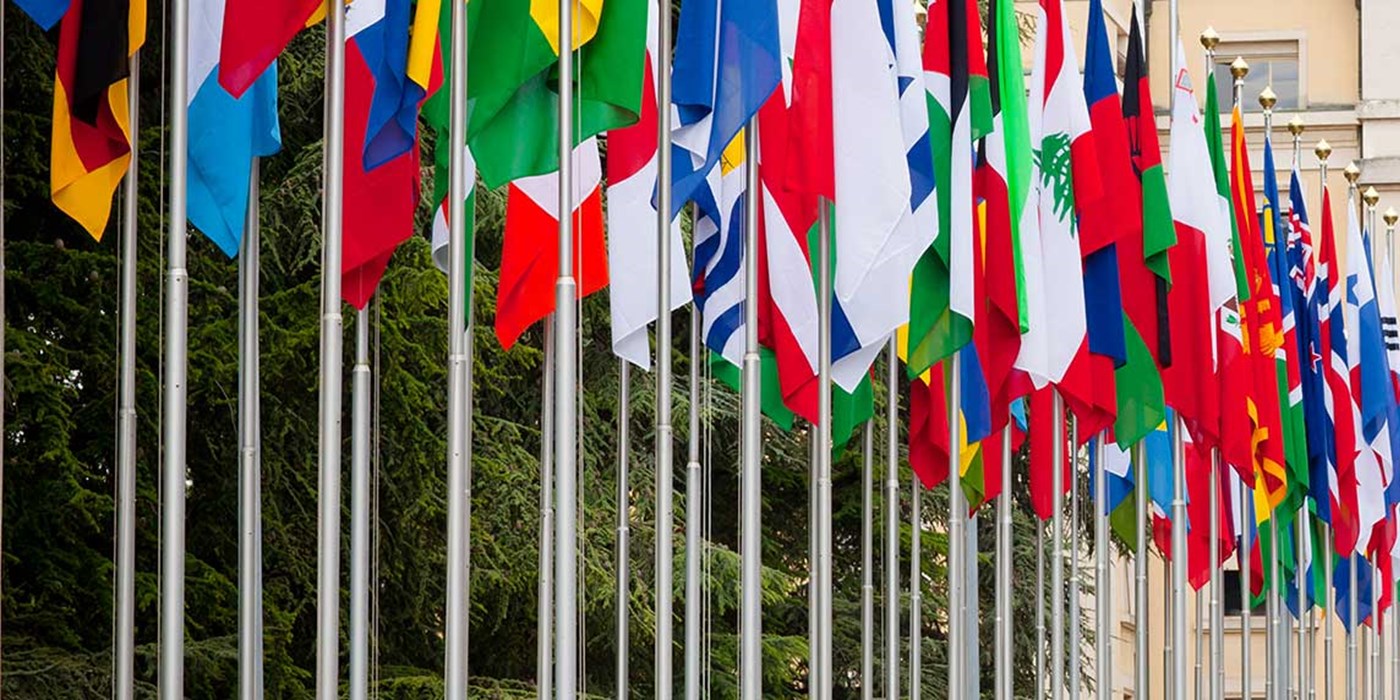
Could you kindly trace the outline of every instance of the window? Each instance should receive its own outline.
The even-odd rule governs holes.
[[[1275,110],[1297,110],[1304,106],[1303,82],[1300,70],[1300,40],[1222,42],[1217,49],[1213,71],[1222,111],[1230,111],[1234,82],[1229,67],[1236,57],[1243,57],[1251,68],[1243,84],[1243,111],[1262,112],[1257,98],[1266,86],[1271,86],[1278,98]]]
[[[1240,599],[1241,591],[1241,572],[1237,569],[1227,569],[1222,571],[1223,589],[1224,598],[1222,602],[1223,606],[1223,614],[1231,616],[1240,616],[1242,608]],[[1264,615],[1264,604],[1261,603],[1253,608],[1253,615]]]

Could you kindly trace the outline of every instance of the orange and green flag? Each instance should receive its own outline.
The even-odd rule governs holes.
[[[558,62],[560,46],[558,3],[553,0],[474,0],[469,3],[468,141],[484,183],[493,188],[523,177],[548,173],[558,169]],[[648,12],[645,0],[576,0],[574,18],[574,61],[575,115],[573,137],[575,144],[604,131],[630,126],[639,119]]]

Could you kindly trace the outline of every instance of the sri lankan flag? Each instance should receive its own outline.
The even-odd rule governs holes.
[[[84,227],[94,238],[100,240],[108,222],[112,198],[128,166],[131,151],[127,95],[128,57],[144,44],[146,16],[145,0],[71,0],[60,27],[52,121],[51,194],[54,204]]]
[[[1245,364],[1252,376],[1246,404],[1252,428],[1251,455],[1255,483],[1254,492],[1256,518],[1262,524],[1288,497],[1288,477],[1286,472],[1278,379],[1275,356],[1284,341],[1279,301],[1274,292],[1258,220],[1252,179],[1240,108],[1236,105],[1232,117],[1231,143],[1232,163],[1231,186],[1236,222],[1237,243],[1243,263],[1248,296],[1240,305],[1240,313]]]

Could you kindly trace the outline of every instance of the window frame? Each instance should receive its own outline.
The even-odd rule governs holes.
[[[1309,108],[1308,89],[1308,43],[1306,31],[1298,30],[1280,30],[1276,31],[1236,32],[1223,32],[1211,68],[1210,80],[1215,80],[1215,65],[1229,65],[1237,57],[1242,57],[1252,64],[1260,60],[1295,58],[1297,65],[1298,102],[1296,111],[1304,111]],[[1228,93],[1221,95],[1222,113],[1229,113],[1231,101]],[[1245,111],[1260,111],[1256,101],[1251,100],[1245,106]]]

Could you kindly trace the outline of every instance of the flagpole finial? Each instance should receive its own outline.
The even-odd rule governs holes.
[[[1289,122],[1287,126],[1289,133],[1297,138],[1305,131],[1305,125],[1301,117],[1295,115]]]
[[[1326,163],[1332,152],[1332,148],[1326,139],[1321,139],[1317,144],[1315,148],[1315,153],[1317,157],[1322,163]]]
[[[1374,209],[1378,203],[1381,196],[1374,186],[1368,186],[1362,196],[1363,200],[1368,208]]]
[[[1199,36],[1199,41],[1206,50],[1213,53],[1220,42],[1220,36],[1213,27],[1208,26]]]
[[[1350,162],[1344,170],[1344,176],[1350,185],[1356,186],[1360,176],[1361,172],[1354,162]]]
[[[1230,71],[1233,78],[1237,81],[1242,81],[1248,74],[1250,69],[1248,64],[1243,57],[1237,57],[1230,65]]]
[[[1388,228],[1393,229],[1400,220],[1400,212],[1397,212],[1393,207],[1389,207],[1383,215],[1383,218]]]
[[[1277,96],[1271,88],[1271,86],[1266,86],[1259,96],[1258,101],[1262,108],[1266,111],[1272,111],[1277,102]]]

